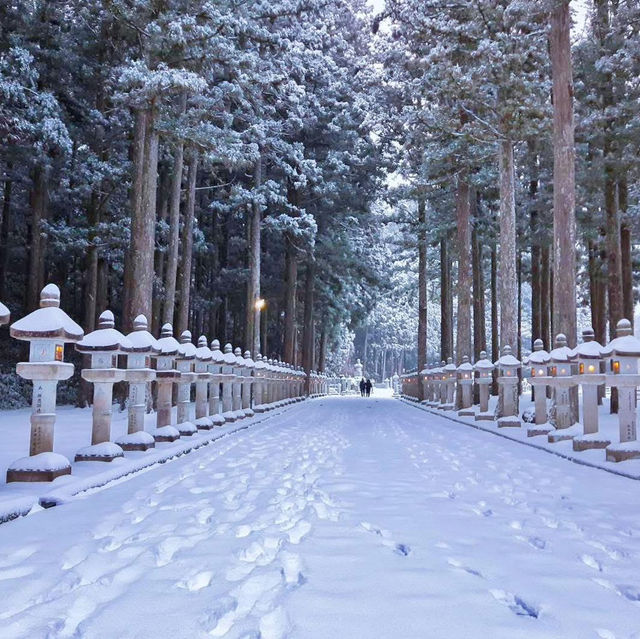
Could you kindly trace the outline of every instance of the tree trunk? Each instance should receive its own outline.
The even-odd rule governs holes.
[[[162,322],[173,324],[176,301],[176,294],[180,237],[180,208],[184,158],[184,142],[180,139],[175,146],[169,204],[169,238],[164,281],[164,300]]]
[[[49,195],[48,190],[49,168],[45,164],[39,163],[33,169],[33,183],[31,195],[31,209],[32,213],[31,224],[31,242],[29,256],[29,270],[27,284],[26,310],[30,312],[39,307],[40,292],[44,285],[44,256],[46,245],[46,241],[42,226],[47,217]]]
[[[551,253],[548,243],[544,243],[541,247],[541,285],[540,289],[541,311],[541,337],[547,350],[551,350],[553,343],[551,333],[551,301],[552,297],[550,263],[551,265]]]
[[[440,351],[442,360],[447,361],[448,358],[453,356],[453,336],[452,315],[451,311],[452,305],[452,299],[450,261],[447,238],[443,237],[440,241],[440,247],[441,267],[440,271],[441,289],[441,344]]]
[[[491,280],[490,284],[491,292],[491,354],[492,362],[496,362],[500,356],[499,339],[498,310],[498,303],[497,264],[498,260],[497,255],[497,248],[494,242],[491,248]],[[494,370],[491,392],[493,396],[498,394],[497,374]]]
[[[325,372],[326,368],[326,359],[328,338],[328,334],[327,327],[323,321],[320,337],[319,357],[318,364],[318,370],[321,372]]]
[[[427,362],[427,254],[427,223],[426,204],[424,198],[420,197],[418,200],[418,347],[417,349],[418,359],[417,363],[418,371],[422,371],[426,366]]]
[[[7,162],[6,169],[6,180],[4,184],[3,193],[2,221],[0,227],[0,300],[6,301],[7,277],[8,273],[9,255],[9,239],[11,224],[11,219],[12,207],[11,205],[13,181],[11,175],[13,166],[11,162]]]
[[[628,194],[626,172],[618,181],[618,205],[621,216],[621,233],[620,237],[621,253],[622,286],[623,300],[623,316],[629,320],[634,325],[633,271],[632,258],[632,252],[631,229],[627,216]]]
[[[304,323],[303,346],[303,355],[302,359],[305,372],[309,373],[313,369],[314,359],[315,333],[314,330],[314,292],[316,268],[316,262],[312,253],[308,258],[307,262],[305,288],[304,303]]]
[[[297,249],[293,246],[292,239],[285,233],[285,313],[284,336],[284,361],[295,364],[296,342],[296,306],[297,284]]]
[[[245,339],[248,347],[254,356],[260,352],[260,337],[259,326],[255,326],[259,318],[259,312],[256,308],[256,303],[260,296],[261,258],[261,209],[256,197],[250,208],[248,215],[247,234],[248,238],[248,265],[249,275],[247,285],[246,318]],[[254,169],[254,189],[260,189],[262,181],[262,158],[257,159]]]
[[[176,334],[179,335],[189,327],[189,314],[193,245],[193,238],[195,213],[196,186],[198,167],[198,153],[193,151],[189,160],[187,184],[187,190],[182,241],[181,271],[179,275],[179,302]]]
[[[535,141],[531,140],[528,143],[529,169],[529,186],[528,191],[530,206],[531,266],[531,282],[532,294],[531,313],[532,317],[531,342],[531,350],[535,340],[542,337],[541,298],[541,256],[539,232],[539,214],[536,201],[539,181],[538,168],[538,158]]]
[[[457,209],[458,276],[457,287],[457,319],[456,342],[456,361],[459,366],[462,362],[463,356],[472,357],[471,322],[472,258],[470,209],[470,190],[466,175],[462,174],[458,178],[456,201]]]
[[[125,279],[126,304],[123,320],[124,329],[127,333],[132,327],[133,320],[139,313],[151,318],[154,271],[154,258],[158,153],[159,136],[155,128],[155,110],[152,105],[148,110],[141,110],[136,113],[136,129],[134,143],[134,182],[132,190],[132,208],[131,235],[127,266],[128,275]]]

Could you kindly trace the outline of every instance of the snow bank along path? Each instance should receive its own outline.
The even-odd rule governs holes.
[[[532,638],[640,638],[640,495],[637,482],[589,468],[469,428],[389,399],[325,398],[296,406],[284,415],[106,489],[51,510],[39,512],[0,526],[0,637],[179,638],[220,637],[244,639],[323,638],[509,639]]]

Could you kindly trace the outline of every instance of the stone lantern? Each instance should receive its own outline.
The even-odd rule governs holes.
[[[33,382],[30,447],[29,457],[18,459],[10,465],[7,471],[7,482],[22,481],[50,481],[59,476],[72,473],[68,458],[53,452],[57,382],[72,377],[74,369],[73,364],[64,362],[64,343],[77,342],[83,337],[83,331],[60,307],[60,291],[56,285],[49,284],[42,289],[40,300],[40,308],[14,323],[10,328],[11,337],[30,342],[29,361],[17,363],[17,375]]]
[[[476,382],[479,387],[479,393],[480,407],[479,411],[475,416],[475,421],[493,421],[494,417],[493,413],[489,412],[489,392],[493,379],[492,373],[495,367],[493,363],[488,359],[486,351],[481,351],[479,359],[474,365],[474,369],[477,374]]]
[[[220,348],[220,342],[215,338],[211,343],[211,358],[208,368],[211,375],[209,393],[209,418],[214,425],[224,425],[225,419],[221,413],[220,408],[220,387],[225,378],[222,372],[224,364],[224,356]]]
[[[129,384],[128,407],[128,427],[127,434],[115,441],[124,451],[145,451],[155,446],[155,439],[151,434],[145,431],[144,424],[146,408],[148,383],[155,379],[155,371],[147,366],[148,359],[157,355],[161,351],[158,342],[148,330],[148,323],[145,315],[140,315],[135,318],[132,331],[127,337],[132,346],[132,350],[127,353],[127,367],[124,380]]]
[[[10,312],[9,310],[4,304],[0,303],[0,325],[4,325],[8,323],[10,320]]]
[[[447,362],[443,359],[439,368],[439,401],[436,407],[441,409],[447,402],[447,396],[448,386],[447,382],[448,378],[448,373],[445,369]]]
[[[359,358],[357,360],[354,366],[354,373],[357,381],[359,382],[359,381],[363,376],[363,366]]]
[[[503,349],[502,354],[497,363],[499,375],[498,382],[502,389],[502,414],[498,419],[498,427],[521,427],[521,422],[518,415],[519,408],[518,389],[518,371],[521,365],[520,361],[512,354],[512,350],[509,345],[505,345]]]
[[[535,421],[535,425],[529,426],[527,432],[529,437],[548,434],[553,428],[548,424],[547,407],[547,386],[549,378],[548,373],[550,358],[550,354],[544,349],[544,345],[541,339],[536,339],[534,343],[534,350],[528,358],[530,373],[529,381],[534,391]]]
[[[232,389],[232,402],[233,410],[236,415],[236,419],[243,419],[245,414],[242,408],[242,395],[244,383],[245,367],[244,359],[240,348],[236,347],[234,350],[234,354],[236,358],[233,370],[235,377]]]
[[[556,336],[555,347],[550,353],[549,369],[550,375],[548,383],[552,388],[554,395],[555,429],[548,433],[548,441],[552,443],[572,439],[577,433],[572,429],[573,421],[571,410],[570,390],[576,383],[572,375],[571,359],[573,352],[567,345],[566,335],[560,333]]]
[[[173,384],[178,382],[180,374],[173,366],[178,353],[180,345],[173,335],[173,326],[167,322],[161,329],[161,338],[157,341],[161,351],[155,356],[156,362],[157,410],[156,421],[157,427],[153,434],[156,442],[172,442],[180,438],[180,432],[173,425],[172,394]]]
[[[429,401],[430,391],[430,372],[425,364],[424,370],[420,371],[419,376],[422,387],[422,398],[423,398],[421,403],[426,405]]]
[[[609,358],[610,370],[606,377],[607,382],[610,386],[618,389],[618,403],[619,443],[614,443],[607,447],[606,452],[607,461],[617,462],[640,457],[640,447],[637,442],[636,422],[637,418],[636,395],[637,388],[640,383],[640,376],[638,372],[638,361],[640,357],[640,341],[632,333],[632,328],[628,319],[622,319],[617,323],[616,338],[609,343],[603,350],[603,355]]]
[[[396,371],[392,377],[393,397],[398,397],[399,395],[400,384],[400,380],[399,376],[397,372]]]
[[[100,315],[97,329],[87,335],[75,345],[77,351],[91,357],[91,368],[81,370],[82,378],[93,384],[94,392],[92,411],[92,427],[91,446],[80,449],[75,456],[75,461],[98,461],[109,462],[118,457],[123,457],[123,449],[118,445],[111,442],[111,432],[113,389],[114,383],[125,379],[125,370],[117,368],[117,355],[130,353],[133,349],[132,343],[120,332],[115,329],[114,317],[111,311],[107,310]]]
[[[198,340],[198,346],[196,350],[196,357],[194,367],[194,372],[196,376],[195,391],[196,400],[195,403],[195,419],[194,423],[198,429],[205,430],[210,430],[214,425],[212,420],[209,415],[208,389],[213,375],[209,371],[209,366],[212,359],[212,352],[208,345],[207,336],[201,335]]]
[[[177,393],[177,423],[176,427],[181,436],[190,436],[196,434],[198,430],[196,426],[191,420],[190,412],[191,400],[191,385],[197,380],[197,376],[193,371],[196,358],[196,348],[192,341],[192,336],[190,331],[186,330],[181,333],[176,361],[176,369],[180,374],[177,383],[178,388]]]
[[[229,422],[235,422],[237,418],[233,405],[233,389],[235,377],[234,368],[236,361],[236,357],[233,352],[232,346],[228,343],[224,347],[222,373],[223,377],[222,384],[222,416]]]
[[[253,409],[255,413],[263,413],[265,410],[264,406],[265,378],[265,371],[266,363],[263,359],[261,354],[258,354],[255,359],[254,368],[254,377],[253,392],[254,402]]]
[[[457,381],[461,395],[460,408],[458,411],[458,416],[475,416],[472,406],[473,400],[473,392],[474,370],[472,365],[469,361],[469,357],[466,355],[462,357],[462,362],[457,369]]]
[[[453,362],[453,358],[449,357],[446,364],[443,368],[444,384],[446,390],[445,401],[439,408],[443,410],[454,410],[455,406],[454,402],[455,394],[455,389],[457,373],[457,368]]]
[[[605,382],[605,376],[601,371],[603,346],[596,341],[593,329],[589,327],[582,332],[583,342],[574,349],[572,358],[578,361],[578,374],[575,378],[582,387],[582,418],[583,434],[575,437],[572,442],[574,451],[581,451],[589,449],[605,448],[611,444],[610,440],[599,433],[598,392],[599,387]]]
[[[263,393],[265,399],[263,403],[265,410],[270,410],[274,408],[275,384],[273,359],[268,359],[265,366],[266,380]]]
[[[244,372],[242,392],[242,409],[246,417],[252,417],[255,413],[251,406],[252,402],[252,392],[255,380],[255,369],[256,363],[251,357],[250,351],[248,349],[244,354]]]

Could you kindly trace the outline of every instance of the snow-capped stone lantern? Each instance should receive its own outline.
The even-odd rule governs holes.
[[[535,424],[528,427],[527,433],[529,437],[548,434],[552,428],[548,423],[547,410],[547,398],[546,398],[548,379],[549,379],[548,372],[550,358],[550,354],[544,349],[544,345],[542,339],[536,339],[534,343],[533,351],[527,360],[529,367],[529,381],[534,391]]]
[[[573,423],[573,418],[571,410],[570,390],[576,383],[572,374],[571,358],[573,354],[572,350],[567,346],[567,337],[560,332],[556,337],[554,349],[550,351],[549,371],[550,375],[548,382],[554,392],[555,422],[555,429],[548,433],[548,442],[553,443],[572,439],[577,433],[572,429]]]
[[[426,364],[424,368],[419,374],[420,380],[422,387],[422,404],[427,404],[430,400],[430,372]]]
[[[40,308],[12,324],[9,331],[13,338],[30,342],[29,362],[18,362],[16,369],[18,376],[33,382],[30,446],[29,456],[17,460],[10,465],[7,471],[7,482],[22,481],[50,481],[59,476],[72,473],[68,458],[53,452],[57,382],[73,376],[74,364],[64,362],[64,344],[80,341],[84,334],[82,328],[77,324],[60,308],[60,291],[56,285],[50,283],[41,290]]]
[[[4,325],[8,323],[10,320],[10,312],[8,308],[2,303],[0,303],[0,325]]]
[[[126,336],[114,328],[114,315],[110,310],[106,310],[99,317],[97,329],[87,335],[75,345],[77,351],[91,357],[91,368],[82,370],[81,375],[85,380],[93,384],[94,390],[92,413],[92,425],[91,446],[80,449],[75,456],[75,461],[98,461],[109,462],[116,458],[123,456],[123,449],[118,445],[111,442],[111,432],[113,389],[114,383],[125,379],[125,370],[117,368],[117,355],[127,354],[133,350],[133,346]]]
[[[618,389],[618,404],[619,442],[609,445],[606,450],[606,460],[616,462],[640,457],[640,447],[637,441],[636,423],[637,421],[636,392],[640,379],[638,372],[638,361],[640,357],[640,341],[632,333],[631,323],[626,319],[622,319],[617,323],[616,336],[603,350],[604,356],[609,358],[610,370],[606,377],[607,384]]]
[[[251,354],[248,349],[244,354],[244,373],[242,391],[242,409],[246,417],[252,417],[255,413],[251,406],[252,402],[252,392],[253,388],[256,362],[251,358]]]
[[[462,362],[457,369],[457,381],[461,394],[460,408],[458,411],[458,416],[474,416],[474,412],[472,408],[473,398],[473,390],[474,372],[473,365],[470,363],[468,355],[463,355]]]
[[[157,427],[153,434],[156,442],[172,442],[180,438],[180,432],[173,426],[172,395],[173,384],[178,382],[180,374],[173,366],[178,353],[180,345],[173,335],[173,326],[167,322],[161,329],[161,337],[157,340],[161,351],[155,356],[156,364],[157,410],[156,423]]]
[[[498,374],[498,383],[502,390],[502,413],[498,420],[498,427],[520,427],[521,423],[518,413],[519,409],[518,386],[519,380],[518,375],[518,371],[521,366],[521,362],[512,354],[512,350],[510,345],[504,345],[501,357],[497,360]]]
[[[447,364],[443,367],[444,379],[444,384],[446,388],[446,402],[440,406],[441,409],[446,410],[454,410],[455,406],[454,402],[455,398],[455,388],[457,376],[457,368],[453,361],[453,357],[448,357]]]
[[[268,359],[265,366],[266,378],[266,397],[263,405],[267,411],[274,408],[275,386],[275,372],[274,364],[272,359]]]
[[[582,418],[583,434],[574,437],[572,444],[575,451],[580,451],[597,448],[605,448],[611,444],[611,440],[599,434],[598,389],[605,381],[605,376],[601,371],[601,365],[603,348],[601,344],[595,340],[595,335],[593,329],[589,327],[582,332],[583,342],[576,347],[573,352],[573,358],[577,360],[578,366],[578,374],[575,378],[582,388]]]
[[[220,408],[221,403],[220,398],[220,388],[225,377],[222,372],[222,368],[224,364],[224,356],[220,348],[219,340],[215,339],[211,341],[211,359],[208,367],[211,374],[209,393],[209,417],[214,426],[225,424],[225,419],[221,413]]]
[[[144,429],[144,423],[146,408],[148,383],[155,380],[156,372],[147,366],[148,359],[157,355],[160,351],[160,346],[155,338],[148,330],[148,323],[145,315],[140,315],[135,318],[132,331],[127,337],[132,346],[132,350],[127,353],[127,367],[124,378],[128,383],[129,387],[128,404],[128,429],[126,435],[115,441],[124,451],[143,451],[155,447],[155,438]]]
[[[358,382],[363,376],[363,366],[359,358],[357,360],[354,366],[354,371],[355,377]]]
[[[494,417],[489,411],[489,389],[493,379],[492,373],[495,367],[493,363],[488,359],[486,351],[481,351],[480,356],[474,367],[475,372],[477,373],[476,382],[479,386],[480,411],[475,416],[475,421],[492,421]]]
[[[400,380],[399,376],[397,372],[396,371],[392,377],[392,383],[393,393],[394,397],[395,397],[399,396]]]
[[[195,419],[194,423],[198,429],[205,430],[211,429],[214,425],[212,420],[209,415],[208,388],[213,375],[209,371],[209,367],[212,357],[212,352],[208,345],[208,341],[206,335],[201,335],[198,340],[198,346],[196,350],[196,357],[194,365],[194,374],[196,375],[195,390]]]
[[[178,381],[177,402],[177,423],[176,427],[181,436],[190,436],[195,434],[198,430],[196,426],[191,420],[190,412],[191,400],[191,385],[197,380],[197,376],[194,372],[194,366],[196,359],[196,348],[192,341],[192,336],[190,331],[186,330],[181,333],[179,344],[178,353],[176,357],[176,369],[180,374]]]
[[[242,408],[242,395],[244,382],[245,368],[244,359],[240,347],[235,347],[233,355],[234,354],[236,359],[233,370],[235,377],[232,389],[232,407],[236,415],[236,419],[243,419],[245,414]]]
[[[253,409],[255,413],[262,413],[266,410],[263,405],[264,399],[265,375],[266,361],[263,361],[262,355],[258,354],[255,359],[254,366],[253,400]]]
[[[447,397],[448,383],[447,385],[448,374],[445,370],[447,363],[445,360],[442,360],[439,369],[439,402],[436,407],[441,409],[447,402]]]
[[[236,363],[236,356],[234,355],[232,345],[228,343],[224,346],[222,373],[223,378],[222,383],[222,415],[226,421],[231,422],[236,421],[237,417],[234,411],[233,404],[233,389],[235,377],[234,371],[234,367]]]

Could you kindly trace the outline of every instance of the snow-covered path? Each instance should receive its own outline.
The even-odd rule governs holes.
[[[177,638],[220,637],[249,639],[316,638],[516,639],[523,638],[640,638],[640,484],[480,432],[389,399],[329,398],[298,405],[283,415],[81,500],[0,526],[0,637]]]

